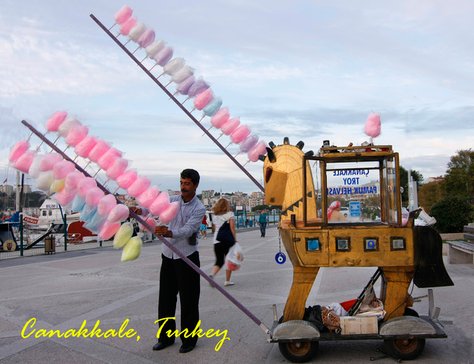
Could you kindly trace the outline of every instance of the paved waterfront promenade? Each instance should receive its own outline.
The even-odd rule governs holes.
[[[62,253],[0,260],[0,364],[21,363],[194,363],[286,363],[276,344],[266,343],[266,336],[258,326],[205,281],[201,279],[201,293],[200,310],[203,329],[228,330],[229,341],[225,341],[219,351],[215,352],[215,346],[222,337],[202,338],[193,352],[179,355],[179,340],[175,345],[160,352],[151,351],[159,325],[154,324],[157,312],[158,276],[161,262],[159,242],[145,244],[140,258],[134,262],[120,263],[120,252],[107,247]],[[270,328],[273,320],[272,304],[276,304],[280,316],[291,282],[292,263],[277,265],[273,259],[278,247],[277,230],[272,226],[264,239],[257,230],[240,232],[238,237],[245,254],[244,266],[232,277],[236,285],[225,288]],[[427,340],[425,351],[416,363],[473,363],[474,319],[474,269],[473,265],[446,265],[456,287],[435,288],[435,304],[441,308],[441,320],[453,323],[444,325],[449,338]],[[373,268],[321,269],[307,305],[340,302],[357,296],[373,272]],[[119,329],[126,318],[130,320],[127,329],[134,329],[137,333],[133,338],[117,338],[21,339],[20,333],[25,323],[33,317],[37,319],[36,328],[65,330],[79,327],[85,319],[89,329],[100,319],[100,329]],[[382,356],[376,351],[382,341],[347,341],[343,342],[322,342],[315,363],[368,363],[371,357]],[[201,265],[204,271],[209,272],[214,260],[212,239],[200,241]],[[427,299],[415,304],[415,309],[422,314],[427,313]],[[412,296],[423,296],[427,290],[415,288]],[[392,358],[382,358],[376,363],[395,363]],[[224,276],[222,271],[216,280],[223,284]]]

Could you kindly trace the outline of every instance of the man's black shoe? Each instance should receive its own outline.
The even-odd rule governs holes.
[[[195,345],[184,345],[184,344],[180,347],[179,352],[180,353],[186,353],[192,351],[194,349]]]
[[[153,350],[158,351],[164,349],[169,346],[173,345],[175,343],[173,342],[158,342],[153,346]]]

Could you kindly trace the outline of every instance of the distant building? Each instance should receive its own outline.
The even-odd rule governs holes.
[[[13,194],[14,190],[14,186],[5,184],[0,186],[0,192],[6,193],[8,195]]]

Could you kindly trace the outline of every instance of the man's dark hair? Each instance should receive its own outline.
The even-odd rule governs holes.
[[[181,178],[186,179],[191,179],[194,185],[198,185],[200,180],[200,176],[198,172],[196,170],[192,169],[186,169],[181,172]]]

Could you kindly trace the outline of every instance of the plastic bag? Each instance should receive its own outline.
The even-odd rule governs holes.
[[[229,271],[234,271],[239,269],[244,258],[243,253],[241,246],[237,243],[235,243],[230,249],[226,257],[225,261],[226,269],[231,270]]]

